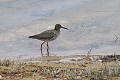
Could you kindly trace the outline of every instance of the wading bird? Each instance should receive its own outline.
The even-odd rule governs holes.
[[[63,27],[59,24],[56,24],[54,29],[48,30],[36,35],[30,36],[28,37],[30,38],[37,39],[43,41],[43,42],[40,47],[41,49],[41,55],[43,55],[42,50],[42,45],[45,43],[47,43],[47,54],[49,57],[49,49],[48,42],[55,40],[59,35],[60,34],[60,30],[61,28],[69,30],[68,29],[68,28]]]

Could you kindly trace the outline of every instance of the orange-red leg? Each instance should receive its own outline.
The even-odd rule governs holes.
[[[49,57],[49,46],[47,41],[47,53]]]
[[[42,50],[42,46],[45,42],[44,41],[41,45],[41,57],[43,55]]]

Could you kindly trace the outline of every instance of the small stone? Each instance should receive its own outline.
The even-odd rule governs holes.
[[[0,80],[2,80],[2,76],[0,74]]]

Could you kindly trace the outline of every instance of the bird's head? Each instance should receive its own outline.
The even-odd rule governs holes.
[[[69,28],[62,27],[60,24],[56,24],[55,26],[55,30],[60,30],[61,28],[69,30],[67,29]]]

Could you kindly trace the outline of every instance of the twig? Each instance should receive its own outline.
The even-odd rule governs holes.
[[[88,53],[89,55],[92,51],[93,46],[91,46],[90,51],[89,49]]]
[[[118,39],[117,35],[114,35],[116,38],[114,43],[116,43]]]

